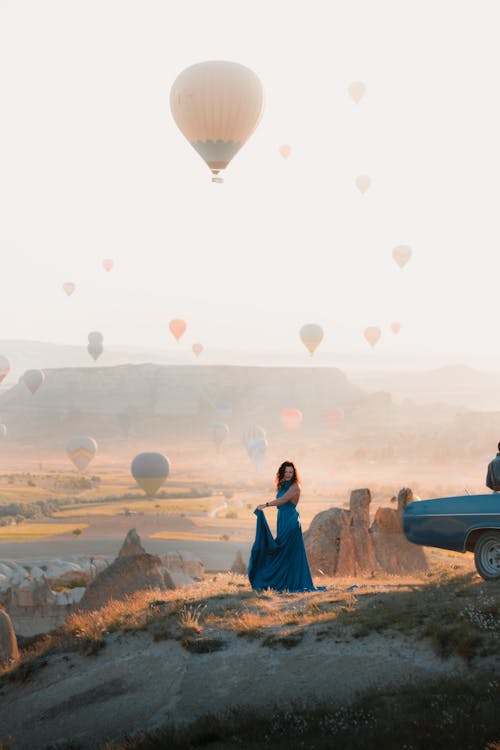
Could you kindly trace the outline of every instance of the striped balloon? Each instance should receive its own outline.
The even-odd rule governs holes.
[[[84,471],[95,456],[98,448],[97,443],[94,439],[86,436],[76,436],[69,439],[66,445],[67,454],[74,464],[80,471]]]

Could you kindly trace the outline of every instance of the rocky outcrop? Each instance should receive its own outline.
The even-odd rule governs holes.
[[[103,571],[95,578],[87,588],[79,606],[79,610],[90,611],[99,609],[112,600],[123,600],[128,596],[138,591],[150,589],[168,590],[176,588],[172,578],[159,557],[144,552],[138,536],[134,529],[129,532],[117,558]],[[137,554],[132,554],[135,549]]]
[[[161,555],[160,558],[163,566],[168,572],[175,586],[179,587],[192,584],[194,582],[203,580],[205,568],[203,562],[188,551],[183,551],[179,552],[172,552]]]
[[[420,547],[410,544],[403,535],[402,514],[405,506],[414,499],[411,489],[404,487],[397,495],[397,510],[389,508],[379,508],[370,527],[370,512],[371,494],[369,489],[364,488],[351,491],[349,510],[334,508],[322,512],[315,516],[308,530],[304,535],[304,541],[311,570],[313,574],[348,577],[373,575],[378,571],[395,574],[425,570],[427,566],[424,552]]]
[[[12,623],[11,619],[6,611],[0,608],[0,667],[4,667],[9,664],[15,661],[19,658],[19,654],[17,640]]]
[[[235,558],[230,569],[230,572],[243,575],[247,575],[247,565],[244,563],[241,551],[239,549],[236,554]]]

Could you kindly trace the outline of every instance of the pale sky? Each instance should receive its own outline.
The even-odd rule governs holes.
[[[362,333],[367,325],[379,325],[384,333],[372,356],[401,354],[496,362],[500,265],[499,161],[500,107],[498,103],[500,7],[497,2],[432,0],[409,1],[231,0],[0,0],[0,246],[2,261],[2,307],[0,339],[35,339],[86,346],[88,331],[102,330],[106,346],[176,347],[167,325],[171,318],[184,317],[189,325],[183,344],[239,350],[301,351],[298,328],[313,321],[325,328],[324,352],[368,352]],[[231,163],[223,185],[212,184],[208,168],[178,130],[169,111],[169,90],[179,72],[195,62],[223,58],[245,64],[259,75],[266,93],[266,110],[257,131]],[[410,244],[414,256],[402,272],[390,257],[393,246]],[[364,81],[368,92],[356,106],[346,89],[355,80]],[[363,197],[354,185],[356,176],[369,174],[373,186]],[[285,162],[277,150],[284,142],[294,147],[292,157]],[[68,298],[60,288],[65,280],[77,283],[76,293]],[[108,256],[115,260],[115,269],[107,275],[100,264]],[[389,332],[391,320],[402,323],[398,337]]]

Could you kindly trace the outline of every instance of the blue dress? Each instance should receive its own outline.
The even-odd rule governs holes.
[[[296,592],[317,590],[313,584],[307,559],[303,540],[299,514],[294,503],[289,501],[278,507],[277,532],[276,540],[272,535],[263,511],[256,509],[254,512],[257,517],[256,537],[252,549],[248,569],[248,575],[252,588],[258,590],[269,588],[278,591],[285,591]],[[283,496],[290,486],[290,482],[285,482],[276,495],[277,500]]]

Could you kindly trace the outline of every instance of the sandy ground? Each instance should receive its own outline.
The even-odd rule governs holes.
[[[170,722],[189,723],[208,712],[217,713],[240,706],[261,708],[264,712],[285,704],[311,705],[318,700],[336,705],[347,704],[362,689],[411,682],[415,683],[432,676],[470,673],[470,668],[457,658],[439,660],[426,644],[399,637],[373,635],[363,639],[316,640],[310,631],[300,645],[292,649],[271,649],[228,633],[225,650],[206,654],[189,654],[177,641],[154,642],[150,633],[108,635],[106,648],[94,656],[52,655],[47,666],[39,670],[28,683],[5,684],[0,693],[0,739],[14,738],[13,750],[38,750],[70,740],[90,750],[107,740],[117,741],[127,734],[142,730],[152,730]]]

